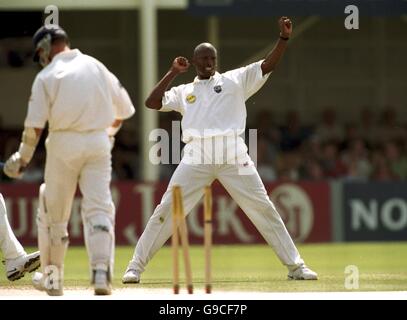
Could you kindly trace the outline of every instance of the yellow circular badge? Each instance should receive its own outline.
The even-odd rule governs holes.
[[[196,96],[191,94],[186,97],[186,101],[191,104],[195,102],[196,100]]]

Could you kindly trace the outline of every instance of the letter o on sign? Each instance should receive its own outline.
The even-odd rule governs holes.
[[[394,198],[396,199],[391,199],[386,202],[383,206],[381,212],[381,218],[384,225],[390,230],[395,231],[399,231],[406,227],[407,227],[407,204],[405,200],[398,198]],[[399,216],[396,220],[393,214],[394,210],[399,212]]]

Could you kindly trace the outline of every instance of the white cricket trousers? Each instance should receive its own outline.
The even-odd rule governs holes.
[[[26,254],[22,246],[15,236],[11,228],[8,220],[7,215],[6,207],[4,199],[0,192],[0,245],[4,260],[15,259]]]
[[[97,264],[104,264],[107,270],[109,263],[113,266],[114,230],[115,210],[110,191],[111,173],[111,144],[105,130],[88,132],[61,131],[51,132],[46,141],[47,153],[45,171],[45,184],[40,187],[40,207],[37,220],[38,228],[38,236],[42,267],[50,265],[63,269],[63,262],[68,239],[68,225],[75,193],[78,185],[83,197],[81,203],[81,214],[84,228],[85,242],[90,260],[91,267],[95,268]]]
[[[172,217],[171,213],[172,193],[172,186],[177,185],[181,187],[186,215],[190,213],[193,208],[203,196],[205,186],[210,185],[216,178],[220,182],[256,227],[267,242],[272,247],[283,264],[289,268],[293,269],[304,263],[283,222],[274,205],[271,201],[253,163],[246,153],[248,168],[251,174],[240,174],[242,167],[238,164],[226,164],[194,165],[181,162],[173,174],[168,187],[162,198],[161,203],[157,206],[136,246],[134,254],[129,267],[141,273],[154,255],[172,235]]]

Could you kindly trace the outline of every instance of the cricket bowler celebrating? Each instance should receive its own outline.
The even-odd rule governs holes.
[[[183,140],[186,144],[182,160],[173,175],[160,203],[156,208],[136,246],[133,258],[130,262],[122,279],[123,283],[138,283],[147,264],[172,234],[172,226],[171,209],[172,199],[171,194],[172,186],[177,185],[181,186],[186,215],[190,212],[203,196],[205,186],[218,179],[231,196],[247,215],[268,243],[275,251],[281,261],[288,269],[288,278],[298,280],[317,280],[317,274],[308,268],[304,263],[273,203],[269,199],[266,190],[248,153],[243,139],[238,136],[244,133],[246,122],[246,110],[245,101],[261,88],[283,55],[292,31],[292,21],[286,17],[281,17],[279,21],[280,37],[274,49],[262,60],[244,67],[220,74],[216,71],[217,51],[210,43],[202,43],[195,48],[192,61],[197,74],[193,82],[168,89],[171,83],[176,76],[188,70],[190,64],[186,58],[177,56],[168,72],[156,86],[146,100],[147,107],[161,111],[176,111],[182,114]],[[237,139],[228,139],[224,150],[218,150],[223,155],[233,149],[234,162],[229,158],[222,163],[211,161],[208,150],[204,150],[204,145],[211,145],[213,141],[224,140],[237,133]],[[203,155],[203,162],[197,163],[191,160],[191,154]],[[214,156],[219,159],[219,152]]]
[[[35,52],[34,61],[38,61],[43,67],[34,80],[21,142],[19,150],[11,156],[4,166],[4,172],[11,177],[18,178],[31,159],[38,143],[41,133],[47,122],[49,132],[46,143],[45,183],[41,185],[39,192],[39,207],[37,219],[38,235],[42,273],[36,273],[32,280],[37,289],[44,290],[50,295],[63,295],[64,258],[68,245],[68,222],[70,217],[74,195],[78,184],[83,197],[81,207],[85,240],[90,262],[91,280],[97,295],[111,294],[111,283],[113,268],[115,238],[114,234],[115,210],[110,191],[111,173],[111,150],[114,138],[124,119],[131,117],[135,111],[127,92],[120,84],[118,80],[101,62],[70,47],[68,36],[64,30],[57,25],[41,27],[33,37]]]

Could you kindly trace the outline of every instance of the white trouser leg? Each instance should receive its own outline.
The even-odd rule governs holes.
[[[171,213],[172,199],[172,185],[178,185],[181,187],[185,214],[187,215],[199,201],[202,197],[204,192],[204,187],[212,183],[214,179],[214,166],[210,165],[190,165],[180,162],[171,179],[168,187],[162,198],[161,203],[157,206],[136,246],[133,258],[129,266],[134,269],[140,272],[144,271],[145,267],[155,254],[164,244],[172,234],[172,217]]]
[[[47,143],[47,155],[45,171],[45,188],[43,184],[40,189],[40,204],[37,221],[38,223],[38,242],[40,251],[42,268],[46,275],[51,272],[55,273],[55,266],[58,270],[62,286],[63,281],[63,272],[64,260],[68,244],[68,223],[71,212],[73,199],[76,189],[79,172],[82,162],[79,156],[80,150],[77,151],[77,144],[68,137],[63,134],[50,134]]]
[[[110,191],[111,173],[111,158],[110,151],[106,149],[106,152],[90,157],[82,170],[79,182],[80,189],[83,195],[82,206],[82,218],[84,226],[85,243],[90,261],[90,271],[97,269],[104,269],[109,272],[111,278],[113,274],[114,260],[115,234],[114,235],[115,213],[115,209]]]
[[[244,168],[246,174],[239,174],[239,165],[224,165],[220,171],[218,177],[219,180],[232,197],[253,223],[267,242],[272,247],[283,264],[290,268],[303,264],[303,261],[282,220],[274,205],[270,200],[255,167],[252,163],[249,168]],[[248,169],[252,174],[247,174]]]
[[[8,260],[9,259],[14,259],[21,256],[25,255],[25,252],[22,246],[15,236],[10,226],[7,216],[6,208],[4,200],[2,194],[0,194],[0,245],[3,255],[4,259]]]

